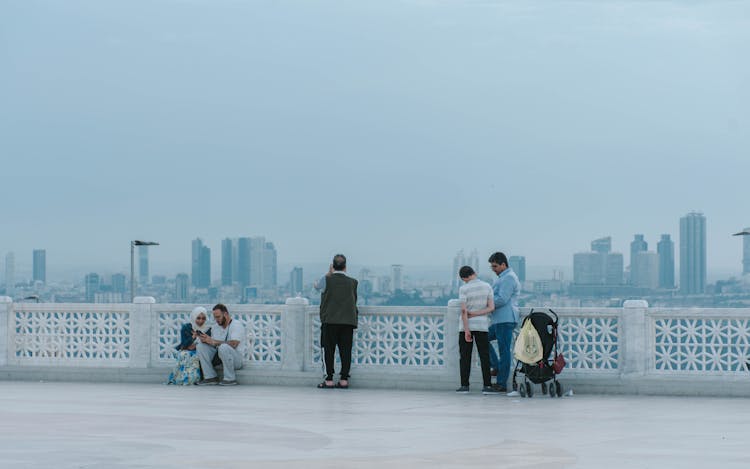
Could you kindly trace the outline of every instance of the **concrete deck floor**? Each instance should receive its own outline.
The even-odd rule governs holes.
[[[750,399],[637,397],[577,395],[560,399],[539,395],[530,400],[503,396],[457,395],[451,389],[439,392],[364,390],[321,390],[305,388],[257,386],[217,387],[182,387],[142,384],[111,384],[32,382],[0,382],[0,468],[270,468],[293,467],[316,468],[425,468],[474,467],[551,469],[556,468],[750,468]]]

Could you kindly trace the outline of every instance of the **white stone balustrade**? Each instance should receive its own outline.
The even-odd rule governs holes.
[[[672,309],[650,308],[636,301],[621,308],[560,308],[559,347],[568,364],[560,378],[565,386],[580,392],[750,396],[750,309]],[[137,297],[132,304],[46,304],[12,303],[9,297],[0,297],[0,379],[120,381],[163,381],[173,363],[181,325],[186,322],[194,305],[155,303],[152,297]],[[459,306],[455,299],[445,307],[380,307],[360,306],[360,325],[356,331],[351,382],[359,386],[451,390],[458,382],[457,338]],[[245,367],[238,374],[240,382],[291,385],[312,385],[322,377],[318,309],[303,298],[291,298],[283,305],[228,305],[232,316],[246,325],[248,345]],[[472,373],[472,383],[480,384],[481,375],[478,369]]]

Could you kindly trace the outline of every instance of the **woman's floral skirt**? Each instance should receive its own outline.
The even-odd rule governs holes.
[[[197,355],[195,351],[183,350],[178,352],[177,362],[176,366],[169,376],[167,384],[186,385],[192,385],[198,382],[201,378],[200,363]]]

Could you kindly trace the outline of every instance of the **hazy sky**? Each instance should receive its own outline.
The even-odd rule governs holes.
[[[740,272],[741,241],[728,235],[750,224],[750,1],[298,1],[61,1],[0,0],[0,191],[3,210],[0,225],[0,254],[14,250],[18,264],[30,264],[32,248],[46,247],[49,264],[90,266],[129,265],[128,240],[140,238],[163,243],[152,251],[152,262],[189,271],[191,238],[203,237],[218,262],[222,237],[263,235],[275,242],[282,263],[325,261],[338,250],[362,264],[449,265],[457,249],[478,247],[483,258],[495,249],[526,256],[530,265],[571,265],[573,252],[587,250],[591,239],[611,234],[616,250],[627,253],[633,233],[643,233],[654,250],[660,233],[671,233],[677,243],[679,218],[694,209],[707,216],[709,268]]]

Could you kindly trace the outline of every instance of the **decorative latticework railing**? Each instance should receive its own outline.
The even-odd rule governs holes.
[[[747,375],[750,369],[750,316],[746,310],[723,309],[711,311],[708,315],[706,310],[694,311],[656,310],[650,313],[653,333],[653,371],[668,373],[711,374],[709,375],[724,374]]]
[[[9,343],[12,348],[9,354],[11,361],[21,364],[68,366],[82,365],[93,366],[99,365],[114,366],[126,364],[130,358],[131,316],[127,305],[119,308],[110,306],[72,304],[21,304],[11,313],[12,322],[9,328],[12,337]]]
[[[446,339],[445,324],[445,308],[359,307],[358,327],[355,331],[352,359],[353,366],[372,367],[384,367],[433,369],[445,366]],[[319,365],[321,361],[320,330],[321,325],[317,308],[313,307],[308,310],[310,317],[309,343],[313,344],[310,365]]]

